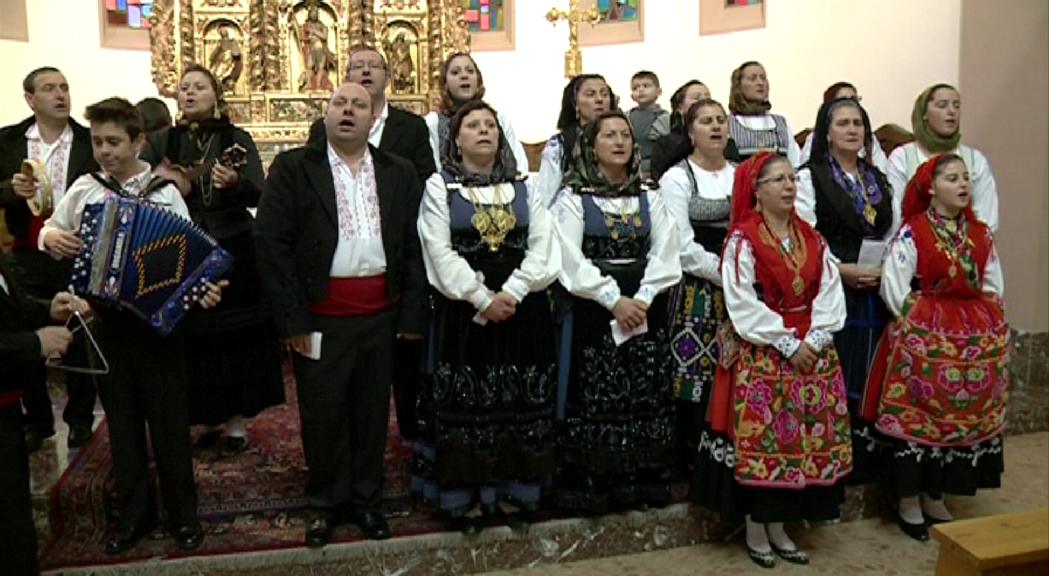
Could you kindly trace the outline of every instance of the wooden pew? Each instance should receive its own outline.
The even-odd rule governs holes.
[[[940,548],[936,575],[941,576],[994,575],[1029,576],[1049,574],[1049,507],[1034,510],[956,521],[932,526],[932,535],[940,544]]]

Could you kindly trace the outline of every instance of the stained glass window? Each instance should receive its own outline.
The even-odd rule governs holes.
[[[602,16],[602,22],[636,21],[639,17],[639,0],[597,0],[597,7]]]
[[[481,32],[502,31],[506,27],[504,0],[462,0],[465,19],[470,32]]]
[[[150,25],[149,17],[152,15],[154,0],[105,0],[105,7],[106,22],[107,26],[125,27],[133,29],[148,29]]]

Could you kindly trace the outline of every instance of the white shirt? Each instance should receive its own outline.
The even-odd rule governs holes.
[[[970,174],[972,194],[971,206],[977,218],[989,226],[992,232],[997,232],[999,222],[998,197],[995,179],[985,156],[977,150],[960,144],[953,152],[963,159]],[[894,226],[898,227],[901,223],[902,204],[907,183],[919,166],[930,158],[914,141],[897,147],[888,158],[889,165],[887,173],[888,180],[893,190]]]
[[[538,195],[544,206],[552,208],[561,188],[563,174],[562,173],[561,164],[564,152],[562,148],[561,140],[557,134],[549,139],[542,152],[539,172],[532,190]]]
[[[339,233],[336,249],[331,263],[330,276],[339,278],[375,276],[386,272],[386,262],[381,233],[381,216],[378,195],[375,185],[374,168],[370,152],[366,150],[355,175],[328,143],[327,151],[334,184]]]
[[[872,140],[872,157],[871,161],[872,165],[884,173],[886,173],[888,168],[888,160],[876,137]],[[806,163],[810,158],[814,133],[810,132],[807,137],[803,147],[801,149],[799,166]],[[860,149],[859,154],[860,158],[866,158],[866,147]]]
[[[891,312],[896,316],[901,316],[906,299],[911,292],[911,282],[916,273],[918,261],[918,251],[913,239],[913,231],[908,223],[900,228],[899,232],[890,245],[888,255],[884,262],[880,290],[882,298]],[[982,292],[1004,296],[1004,279],[996,248],[993,245],[985,267],[982,282]]]
[[[723,287],[727,311],[736,331],[742,339],[757,345],[772,345],[787,359],[796,352],[802,341],[798,339],[795,328],[787,328],[781,315],[769,308],[757,295],[753,285],[756,280],[755,261],[750,243],[740,232],[729,236],[725,250],[726,260],[722,268]],[[832,261],[829,249],[824,248],[823,253],[818,256],[823,259],[819,291],[811,305],[811,321],[810,328],[803,341],[819,351],[832,341],[831,333],[841,330],[846,320],[845,300],[838,268]]]
[[[45,143],[40,135],[38,125],[34,122],[26,131],[27,158],[40,161],[46,166],[46,170],[52,184],[52,195],[53,205],[57,205],[60,201],[65,192],[73,134],[71,126],[67,123],[59,138],[50,144]]]
[[[89,173],[81,176],[71,185],[44,225],[38,237],[38,249],[46,252],[44,240],[49,233],[57,230],[78,232],[84,208],[88,205],[104,202],[115,193],[102,185]],[[146,199],[151,203],[165,208],[187,220],[191,219],[186,205],[177,188],[171,183],[151,193]],[[132,196],[139,196],[153,179],[153,173],[148,164],[142,161],[138,161],[140,172],[120,184],[123,189]],[[103,177],[110,176],[103,173]]]
[[[382,137],[385,124],[389,114],[389,103],[384,101],[384,105],[380,114],[376,119],[371,128],[368,140],[371,145],[377,148],[379,147]]]
[[[502,113],[497,112],[497,121],[503,136],[506,140],[517,163],[517,173],[528,173],[528,159],[522,144],[518,140],[508,119]],[[429,132],[430,146],[434,156],[435,164],[438,174],[442,168],[442,164],[440,156],[439,129],[439,112],[431,111],[424,118]]]
[[[770,131],[776,129],[776,124],[772,114],[768,113],[763,115],[734,115],[741,125],[751,130],[760,131]],[[801,152],[794,138],[794,134],[786,118],[781,116],[785,125],[788,137],[787,157],[793,167],[798,167],[801,163]]]
[[[440,174],[434,174],[427,181],[418,221],[418,226],[429,283],[448,299],[469,301],[477,310],[482,311],[490,305],[494,291],[484,283],[483,275],[472,269],[466,259],[457,253],[451,244],[449,190]],[[534,193],[528,196],[529,219],[528,230],[528,246],[523,260],[499,289],[509,294],[519,303],[530,293],[543,290],[556,280],[561,268],[561,252],[554,234],[552,216]],[[503,183],[498,185],[474,188],[469,191],[455,184],[451,192],[471,202],[471,192],[480,204],[495,204],[497,197],[501,203],[512,203],[517,194],[512,183]]]
[[[613,277],[607,276],[583,254],[582,249],[585,228],[584,213],[581,196],[566,189],[559,194],[553,210],[557,235],[561,245],[562,259],[561,283],[573,295],[598,302],[610,311],[622,295],[620,288]],[[646,191],[651,219],[649,245],[646,269],[638,290],[632,297],[648,305],[661,292],[677,284],[681,278],[681,263],[678,236],[660,193],[656,191]],[[632,213],[638,211],[640,203],[638,197],[606,198],[595,197],[594,202],[601,211],[610,214]]]
[[[719,271],[720,255],[706,251],[702,245],[694,241],[694,233],[689,217],[688,208],[693,192],[688,176],[680,165],[675,165],[666,171],[659,181],[659,189],[663,196],[672,219],[675,223],[681,246],[681,264],[684,272],[713,282],[718,285],[722,284]],[[688,159],[687,165],[695,178],[699,197],[714,200],[730,199],[734,181],[735,166],[727,162],[723,168],[714,172],[707,171]]]

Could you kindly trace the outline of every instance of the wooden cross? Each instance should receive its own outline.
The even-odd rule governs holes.
[[[565,11],[554,7],[546,14],[546,19],[554,26],[560,20],[565,20],[569,27],[569,47],[565,54],[564,74],[567,79],[571,79],[578,75],[582,72],[582,55],[579,46],[578,28],[581,23],[588,23],[592,26],[601,21],[601,14],[593,3],[586,9],[579,9],[579,0],[569,0],[569,10]]]

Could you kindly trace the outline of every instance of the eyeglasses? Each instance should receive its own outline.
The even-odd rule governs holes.
[[[781,185],[785,184],[788,180],[792,183],[797,183],[799,179],[797,175],[792,173],[793,174],[781,174],[777,176],[757,180],[757,185],[760,185],[771,182]]]
[[[380,70],[385,69],[385,65],[380,61],[357,61],[350,63],[349,70],[358,71],[362,70],[365,68],[376,70]]]

